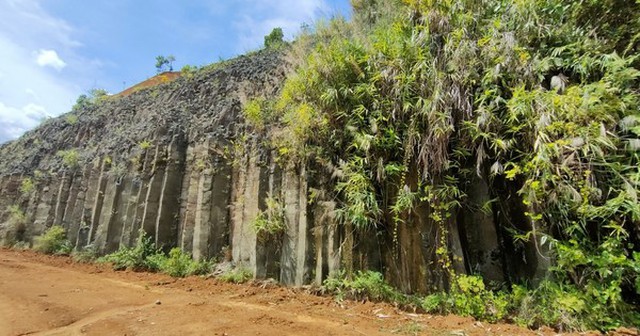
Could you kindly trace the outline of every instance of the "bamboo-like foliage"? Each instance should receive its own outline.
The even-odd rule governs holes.
[[[464,205],[465,197],[459,176],[490,170],[490,186],[495,178],[516,186],[529,221],[537,231],[514,233],[514,237],[549,245],[553,254],[555,279],[572,293],[583,292],[576,307],[589,306],[593,313],[586,322],[571,327],[605,329],[638,320],[638,314],[628,307],[640,294],[640,206],[637,201],[640,190],[640,112],[638,45],[640,33],[640,5],[637,1],[605,0],[562,1],[558,0],[405,0],[398,11],[376,11],[376,1],[356,1],[364,11],[353,24],[341,22],[318,29],[312,52],[286,84],[279,100],[274,104],[281,128],[272,132],[272,140],[285,160],[312,160],[327,168],[335,181],[334,197],[340,201],[339,218],[363,230],[375,228],[392,232],[417,203],[425,200],[433,206],[431,218],[445,234],[447,221]],[[569,80],[565,91],[550,90],[551,77],[562,75]],[[440,240],[439,255],[446,259],[447,241]],[[583,316],[586,310],[576,308],[573,314]],[[419,177],[417,181],[407,179],[413,171]],[[385,13],[383,20],[375,13]]]

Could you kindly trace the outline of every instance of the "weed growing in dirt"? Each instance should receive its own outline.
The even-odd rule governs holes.
[[[72,247],[69,241],[67,240],[66,233],[63,227],[59,226],[52,226],[42,235],[35,238],[34,246],[34,250],[47,254],[63,255],[67,255],[72,251]]]
[[[80,263],[90,263],[95,262],[98,257],[98,254],[96,249],[91,245],[79,250],[75,250],[71,253],[71,257],[75,262]]]
[[[412,321],[400,326],[396,329],[391,331],[391,333],[396,334],[407,335],[411,335],[415,336],[421,334],[424,330],[423,326],[419,323],[415,321]]]
[[[229,271],[221,275],[220,275],[219,279],[226,282],[237,283],[235,284],[244,283],[254,278],[252,272],[244,268],[236,268]]]
[[[399,292],[384,281],[382,274],[371,271],[359,271],[349,277],[345,271],[339,271],[324,281],[323,286],[325,291],[335,294],[338,300],[342,300],[346,298],[359,300],[386,301],[400,303],[404,303],[408,301],[408,297]]]
[[[30,249],[30,245],[28,242],[22,241],[20,241],[12,245],[11,247],[12,249],[20,251],[25,251]]]

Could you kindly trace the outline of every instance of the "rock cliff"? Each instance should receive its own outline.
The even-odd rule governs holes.
[[[0,237],[6,244],[9,240],[30,242],[52,225],[63,225],[76,249],[91,246],[103,254],[134,243],[141,228],[153,238],[157,246],[167,249],[177,245],[197,258],[230,259],[251,269],[257,278],[273,277],[285,284],[300,285],[312,282],[320,283],[330,273],[340,268],[381,270],[402,290],[425,292],[442,285],[442,275],[432,274],[431,267],[436,260],[435,228],[429,219],[429,204],[423,204],[397,232],[397,241],[392,241],[388,232],[355,233],[351,227],[335,224],[334,201],[310,196],[325,187],[322,169],[278,163],[274,154],[263,146],[264,139],[244,123],[242,110],[245,103],[256,98],[272,98],[278,93],[291,66],[283,54],[272,51],[263,51],[209,67],[171,82],[123,96],[109,97],[98,103],[74,110],[72,114],[50,120],[17,140],[2,146],[0,151]],[[479,178],[467,184],[472,206],[460,213],[448,232],[457,272],[481,272],[488,280],[505,281],[507,272],[533,277],[539,259],[532,247],[516,248],[504,243],[495,223],[499,216],[480,212],[481,205],[491,199],[485,180]],[[283,204],[286,231],[279,236],[259,237],[251,225],[273,196]],[[16,224],[16,212],[22,217],[21,224]],[[399,254],[394,246],[402,246]]]

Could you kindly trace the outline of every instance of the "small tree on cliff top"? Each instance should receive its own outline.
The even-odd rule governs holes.
[[[155,67],[156,67],[158,73],[165,71],[168,69],[168,71],[173,71],[173,62],[175,62],[175,58],[172,54],[166,57],[162,55],[160,55],[156,57],[156,63]]]
[[[284,36],[282,28],[278,27],[272,30],[270,34],[269,34],[264,37],[264,46],[268,49],[277,48],[283,45],[284,43]]]

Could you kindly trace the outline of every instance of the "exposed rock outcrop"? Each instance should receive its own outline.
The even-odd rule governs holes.
[[[244,125],[241,108],[248,100],[260,97],[272,98],[279,92],[290,66],[279,52],[263,51],[251,56],[244,56],[157,87],[106,100],[96,106],[73,112],[79,119],[73,122],[64,116],[48,121],[16,141],[0,146],[0,236],[8,240],[16,207],[25,214],[26,227],[19,237],[29,242],[54,224],[63,226],[77,249],[92,245],[103,254],[134,244],[140,228],[152,237],[157,246],[167,249],[177,245],[197,258],[215,258],[222,261],[230,256],[236,264],[244,264],[259,278],[273,277],[285,284],[300,285],[314,281],[318,283],[339,268],[381,270],[402,290],[425,292],[440,286],[443,279],[431,270],[435,261],[436,229],[429,219],[430,206],[423,202],[399,229],[394,242],[389,232],[354,233],[351,227],[337,225],[334,212],[336,205],[332,200],[318,198],[310,202],[310,188],[324,188],[309,167],[277,164],[274,155],[261,144],[261,138]],[[530,249],[507,251],[495,221],[515,218],[519,214],[481,212],[481,205],[492,198],[484,178],[469,182],[468,190],[473,206],[461,212],[448,231],[456,269],[461,272],[477,272],[494,281],[506,281],[505,273],[532,277],[521,269],[522,259],[531,264],[538,256]],[[265,199],[275,195],[284,205],[285,231],[279,242],[260,239],[250,224],[266,206]],[[25,178],[33,182],[33,188],[24,188]],[[510,198],[502,197],[503,206],[509,207]]]

